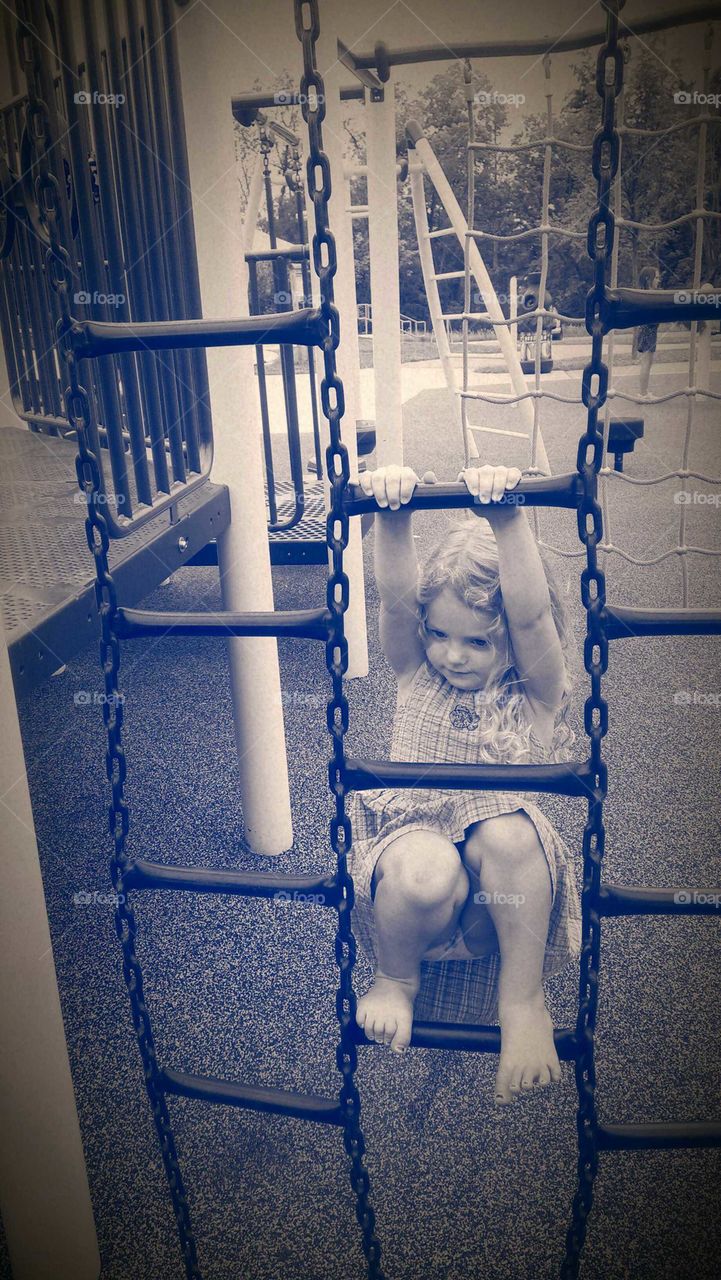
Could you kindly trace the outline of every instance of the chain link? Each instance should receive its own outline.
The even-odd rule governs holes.
[[[573,1280],[578,1274],[598,1165],[594,1043],[597,1013],[601,931],[598,907],[605,836],[603,804],[607,789],[607,769],[602,757],[602,741],[608,729],[608,705],[601,692],[601,679],[608,666],[608,646],[605,621],[605,573],[598,567],[597,548],[603,537],[602,511],[598,499],[598,475],[603,462],[603,431],[598,415],[607,398],[608,368],[603,359],[603,339],[607,305],[606,290],[615,233],[614,216],[610,206],[611,188],[619,163],[619,136],[616,126],[616,100],[623,87],[624,58],[618,35],[618,12],[625,0],[602,0],[607,15],[606,42],[599,51],[596,69],[596,87],[603,104],[602,122],[593,140],[592,166],[597,185],[597,208],[589,220],[587,248],[594,265],[593,285],[587,297],[586,324],[592,339],[591,359],[583,371],[582,400],[588,412],[586,433],[579,439],[577,465],[582,484],[582,497],[578,511],[578,534],[586,549],[587,564],[581,576],[581,597],[587,613],[587,632],[584,648],[584,663],[592,687],[584,709],[584,725],[589,738],[592,787],[583,839],[582,937],[575,1069],[578,1098],[578,1181],[561,1272],[562,1280]]]
[[[131,1004],[131,1015],[141,1054],[144,1080],[160,1145],[188,1280],[202,1280],[172,1128],[160,1077],[156,1051],[144,995],[142,971],[135,950],[137,923],[124,878],[132,864],[126,850],[130,814],[124,796],[126,761],[122,743],[123,699],[119,689],[120,648],[114,629],[118,606],[115,585],[108,565],[109,533],[103,513],[99,460],[88,444],[92,415],[89,394],[80,381],[75,344],[79,331],[71,313],[71,258],[63,244],[62,213],[58,180],[51,170],[50,158],[53,148],[51,116],[43,94],[52,84],[52,72],[43,62],[44,45],[37,15],[24,0],[17,0],[17,42],[21,64],[25,70],[28,91],[27,128],[36,148],[36,194],[51,244],[46,253],[47,276],[58,300],[60,315],[56,328],[58,344],[67,374],[64,402],[69,423],[77,432],[78,452],[76,463],[77,479],[87,503],[86,536],[96,567],[95,595],[101,623],[100,659],[105,685],[103,716],[107,734],[106,767],[112,797],[108,812],[108,826],[115,845],[110,870],[118,901],[114,925],[122,948],[123,972]]]
[[[369,1200],[370,1182],[364,1163],[365,1145],[360,1122],[361,1103],[355,1080],[357,1057],[354,1036],[356,1001],[352,978],[357,946],[352,932],[353,882],[347,870],[347,856],[351,843],[351,825],[345,811],[345,767],[344,734],[348,724],[348,703],[343,691],[343,678],[348,666],[348,647],[344,632],[344,615],[348,607],[348,579],[343,569],[343,554],[349,538],[349,518],[343,504],[350,473],[347,449],[342,442],[340,424],[344,411],[343,384],[337,373],[335,352],[339,344],[339,314],[334,304],[333,281],[337,268],[335,239],[329,228],[328,203],[331,193],[330,163],[324,151],[321,126],[326,113],[324,83],[317,69],[315,44],[320,30],[317,0],[294,0],[296,31],[303,48],[303,75],[300,87],[303,117],[308,129],[307,191],[315,209],[315,234],[313,240],[313,260],[320,283],[320,310],[327,329],[321,347],[325,372],[321,387],[322,406],[329,423],[330,444],[325,454],[330,488],[330,505],[326,529],[332,564],[327,586],[327,602],[332,621],[325,656],[332,683],[332,695],[327,707],[327,722],[334,749],[329,766],[329,785],[335,800],[335,812],[330,825],[332,846],[337,858],[337,879],[341,891],[335,949],[339,972],[336,1010],[340,1027],[340,1041],[335,1058],[342,1077],[340,1100],[344,1121],[344,1145],[351,1162],[350,1179],[356,1198],[356,1214],[361,1230],[369,1280],[382,1280],[380,1244],[375,1233],[375,1216]]]

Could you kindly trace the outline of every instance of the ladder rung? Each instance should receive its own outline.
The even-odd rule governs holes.
[[[721,1145],[721,1122],[705,1122],[618,1124],[599,1125],[597,1131],[598,1146],[600,1150],[637,1150],[700,1147],[715,1147]]]
[[[452,271],[439,273],[434,273],[430,278],[436,281],[442,281],[463,278],[465,278],[465,271],[461,270]]]
[[[518,505],[532,506],[540,506],[576,509],[583,496],[582,484],[578,472],[560,475],[525,478],[496,505]],[[482,512],[483,508],[470,494],[464,483],[452,483],[418,484],[410,501],[404,505],[404,510],[434,509],[452,509],[477,506]],[[350,484],[344,506],[350,516],[379,511],[375,498],[365,495],[360,486]]]
[[[328,640],[331,616],[327,607],[321,609],[259,612],[175,613],[119,608],[115,616],[114,631],[117,636],[124,639],[152,636],[166,637],[195,635],[224,637],[233,636],[272,636],[280,638],[302,638]]]
[[[430,240],[457,234],[452,226],[447,228],[442,228],[427,232],[426,238]]]
[[[340,1106],[337,1101],[316,1095],[305,1095],[282,1089],[242,1084],[215,1078],[193,1075],[165,1068],[160,1071],[160,1084],[166,1095],[180,1096],[262,1112],[268,1112],[300,1119],[342,1126],[343,1118]]]
[[[703,889],[688,887],[662,889],[639,886],[623,886],[602,884],[599,895],[599,915],[607,917],[649,915],[721,915],[721,889]]]
[[[261,872],[249,872],[212,868],[172,866],[139,859],[128,868],[123,877],[123,888],[136,890],[145,889],[175,890],[205,893],[221,893],[266,898],[295,903],[313,902],[317,905],[336,907],[342,899],[336,882],[332,876],[309,875],[285,875]]]
[[[681,610],[632,608],[606,605],[604,612],[606,620],[606,634],[609,639],[625,639],[652,635],[721,634],[721,611],[710,609]]]
[[[500,1053],[501,1034],[499,1027],[454,1023],[436,1023],[414,1022],[411,1040],[412,1047],[454,1051]],[[554,1030],[554,1039],[559,1058],[571,1061],[576,1058],[576,1043],[573,1029],[562,1028]],[[358,1026],[354,1024],[353,1031],[355,1043],[360,1046],[373,1045]]]
[[[346,788],[361,791],[389,787],[416,786],[423,789],[537,791],[573,796],[587,796],[594,793],[594,774],[589,762],[545,765],[484,765],[432,764],[421,762],[404,762],[347,758],[343,778]],[[331,786],[335,784],[335,764],[330,762]]]
[[[717,320],[721,314],[721,290],[713,288],[709,291],[698,289],[690,289],[681,291],[620,288],[606,290],[601,313],[605,334],[614,329],[628,329],[643,324],[650,324]],[[676,301],[680,292],[690,301]]]
[[[307,346],[322,344],[327,328],[318,309],[305,308],[299,310],[247,318],[220,320],[206,320],[194,319],[181,321],[112,323],[74,320],[71,332],[74,352],[79,359],[124,352],[171,349],[282,343]]]

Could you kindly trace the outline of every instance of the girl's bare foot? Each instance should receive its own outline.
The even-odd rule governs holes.
[[[500,1105],[511,1103],[520,1092],[561,1080],[560,1066],[553,1039],[553,1024],[545,1005],[543,994],[540,990],[537,995],[526,1001],[504,1002],[499,1011],[501,1031],[501,1052],[495,1087],[495,1102]]]
[[[376,970],[372,987],[358,1003],[356,1020],[368,1039],[387,1045],[395,1052],[403,1052],[410,1044],[414,1003],[420,984],[420,977],[410,978],[392,978]]]

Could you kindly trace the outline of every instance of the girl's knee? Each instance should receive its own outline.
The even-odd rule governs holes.
[[[507,869],[526,865],[540,856],[545,857],[535,825],[527,814],[519,810],[480,821],[469,831],[464,848],[464,860],[473,871],[479,872],[482,864],[487,867],[497,863]]]
[[[376,871],[376,883],[383,881],[385,888],[398,893],[404,901],[422,908],[431,908],[456,899],[464,901],[469,889],[468,877],[455,846],[439,833],[428,831],[416,831],[400,837],[389,845],[381,856]]]

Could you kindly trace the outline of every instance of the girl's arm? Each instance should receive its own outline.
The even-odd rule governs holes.
[[[535,712],[555,714],[561,702],[566,680],[565,660],[551,609],[550,595],[545,571],[534,536],[522,506],[487,507],[483,514],[490,523],[497,541],[501,590],[517,669],[526,694]],[[482,506],[499,498],[521,480],[519,470],[487,467],[464,472],[463,478]]]
[[[409,501],[419,479],[410,468],[391,466],[360,474],[359,483],[365,493],[376,498],[379,506],[388,510],[376,514],[374,521],[375,540],[374,553],[374,571],[381,601],[380,620],[380,636],[383,652],[399,679],[413,674],[424,659],[425,653],[418,634],[417,596],[418,566],[412,531],[412,512],[400,510],[401,505]]]

